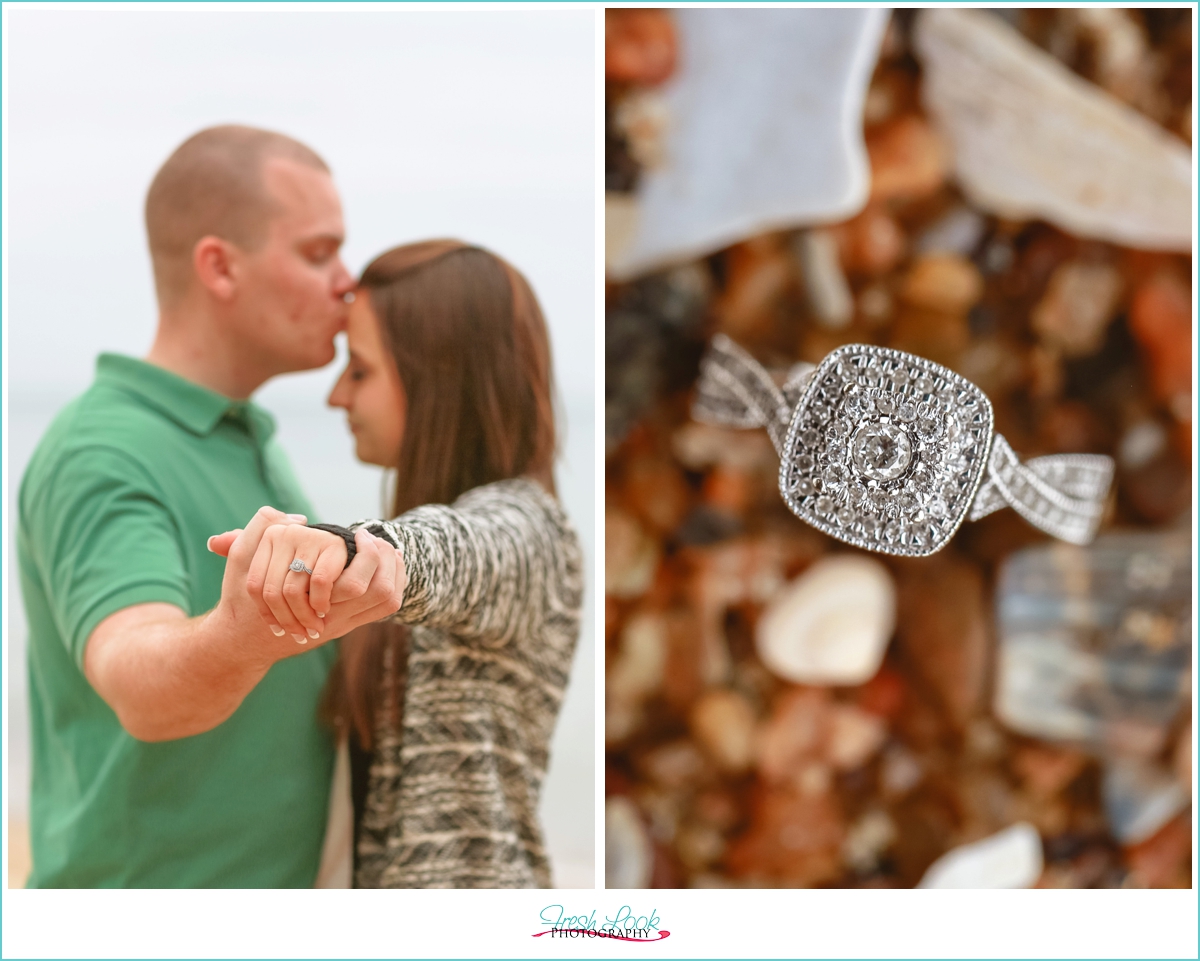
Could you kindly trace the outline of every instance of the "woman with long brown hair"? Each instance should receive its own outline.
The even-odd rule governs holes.
[[[552,471],[555,447],[550,351],[543,316],[527,281],[503,260],[479,248],[453,241],[431,241],[394,248],[374,260],[363,273],[348,322],[349,361],[328,402],[345,409],[359,459],[395,470],[390,521],[362,521],[348,529],[287,524],[269,529],[250,569],[275,633],[290,632],[299,643],[318,636],[337,576],[348,562],[359,529],[390,541],[403,555],[408,580],[400,612],[343,639],[328,691],[326,714],[349,743],[354,819],[353,876],[356,887],[548,887],[551,878],[536,811],[552,735],[579,630],[583,575],[578,540],[554,495]]]

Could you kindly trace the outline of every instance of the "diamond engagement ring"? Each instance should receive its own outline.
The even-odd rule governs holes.
[[[818,365],[796,364],[781,388],[762,365],[725,335],[717,334],[703,360],[692,412],[697,420],[724,427],[766,428],[781,459],[779,487],[785,503],[798,517],[832,537],[870,551],[918,558],[942,549],[965,520],[977,520],[1001,508],[1012,507],[1034,526],[1075,545],[1091,542],[1099,525],[1115,468],[1111,458],[1101,455],[1071,454],[1044,456],[1021,462],[1002,435],[994,433],[992,403],[978,387],[946,367],[902,351],[867,345],[848,345],[835,349]]]
[[[297,557],[289,564],[289,570],[299,573],[313,574],[313,570],[308,567],[302,560]]]

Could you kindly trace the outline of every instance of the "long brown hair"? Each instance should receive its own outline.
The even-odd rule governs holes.
[[[473,487],[508,478],[530,475],[553,493],[552,468],[556,445],[550,348],[543,315],[530,286],[519,272],[491,252],[453,240],[435,240],[395,247],[373,260],[362,273],[357,295],[369,297],[406,395],[406,415],[391,501],[391,517],[425,504],[448,504]],[[397,624],[376,623],[345,640],[331,681],[328,714],[352,725],[362,746],[369,750],[380,711],[399,711],[399,690],[384,692],[379,682],[386,657],[403,667],[408,630]]]

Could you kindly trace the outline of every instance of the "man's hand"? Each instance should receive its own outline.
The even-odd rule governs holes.
[[[246,592],[254,602],[261,617],[276,636],[290,635],[296,643],[322,642],[394,613],[401,605],[407,581],[402,555],[387,543],[361,530],[356,533],[356,557],[347,568],[345,541],[333,534],[296,524],[273,522],[262,528],[258,523],[264,516],[261,510],[245,531],[228,532],[209,539],[209,549],[230,557],[223,597],[237,588],[228,581],[243,579]],[[297,558],[312,570],[311,574],[290,569]],[[254,545],[254,552],[242,579],[244,557]]]

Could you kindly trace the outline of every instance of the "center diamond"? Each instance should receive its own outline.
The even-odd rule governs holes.
[[[851,458],[856,471],[865,478],[882,482],[892,481],[902,475],[911,463],[912,457],[911,443],[906,432],[894,424],[869,423],[859,427],[851,440]]]

